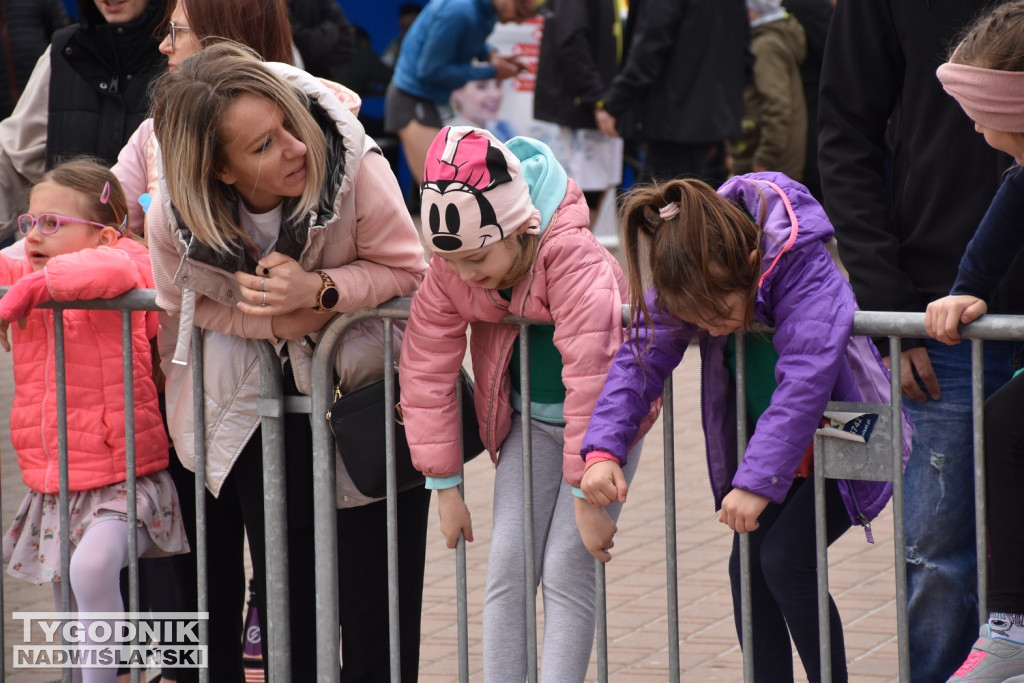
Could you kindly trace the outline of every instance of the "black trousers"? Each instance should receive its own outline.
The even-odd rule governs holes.
[[[760,683],[790,683],[794,680],[790,636],[798,651],[809,682],[820,682],[819,631],[817,609],[817,564],[815,534],[815,513],[813,480],[796,479],[783,504],[769,503],[759,518],[759,528],[750,533],[750,557],[755,680]],[[827,480],[826,485],[827,541],[829,545],[851,527],[851,523],[835,480]],[[829,597],[833,682],[845,682],[847,678],[843,629],[835,602]],[[729,568],[732,587],[736,630],[742,644],[739,543],[736,533]]]
[[[264,531],[261,434],[258,429],[242,452],[223,485],[218,499],[206,492],[207,504],[210,681],[242,682],[242,615],[247,594],[243,566],[243,531],[248,537],[262,633],[266,634],[266,553],[282,551],[276,547],[267,548]],[[386,514],[385,500],[363,506],[338,511],[339,583],[343,662],[342,681],[390,681],[388,625]],[[312,449],[308,415],[289,415],[285,417],[288,542],[292,681],[316,681],[314,550],[317,544],[313,531],[312,502]],[[416,681],[418,672],[420,621],[429,491],[418,488],[399,494],[398,507],[402,681]],[[181,580],[180,590],[196,605],[195,556],[190,554],[191,569],[177,572]],[[179,484],[182,507],[187,517],[194,517],[193,483]],[[194,548],[195,520],[185,519]],[[193,680],[189,671],[179,681]]]
[[[1024,481],[1024,423],[1021,419],[1021,407],[1024,403],[1024,374],[1017,376],[990,396],[985,405],[985,451],[988,542],[990,558],[989,569],[989,611],[1024,614],[1024,546],[1019,542],[1021,525],[1024,519],[1019,501],[1021,485]]]

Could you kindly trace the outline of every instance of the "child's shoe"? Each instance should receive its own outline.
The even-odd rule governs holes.
[[[981,627],[979,638],[974,645],[968,657],[956,672],[948,679],[947,683],[958,683],[962,681],[969,681],[989,683],[1008,683],[1008,679],[1016,680],[1021,675],[1020,682],[1024,683],[1024,644],[1000,638],[991,638],[990,628],[987,624]]]

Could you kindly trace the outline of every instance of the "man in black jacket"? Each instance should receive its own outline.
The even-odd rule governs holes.
[[[741,124],[750,27],[744,0],[635,0],[631,3],[627,31],[627,54],[621,70],[602,99],[595,104],[598,126],[608,135],[620,134],[627,140],[647,143],[642,178],[698,177],[717,187],[726,177],[725,140],[738,138]]]
[[[819,155],[826,210],[836,228],[839,252],[861,305],[865,310],[923,312],[929,302],[950,293],[960,258],[1011,160],[988,147],[955,101],[944,93],[935,75],[960,31],[990,0],[932,0],[928,2],[898,2],[894,0],[840,0],[836,7],[826,45],[820,89]],[[906,551],[908,577],[911,673],[913,682],[945,681],[966,658],[978,629],[969,343],[953,348],[928,340],[906,339],[901,353],[904,403],[915,426],[913,453],[904,475]],[[1010,377],[1012,348],[1005,342],[985,343],[986,392],[993,390]],[[1021,299],[1024,270],[1018,261],[990,310],[1024,313]],[[888,359],[888,343],[879,339],[881,354]]]

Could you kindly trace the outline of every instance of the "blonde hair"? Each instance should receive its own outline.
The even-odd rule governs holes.
[[[756,295],[763,249],[760,244],[762,226],[756,224],[744,210],[718,194],[707,183],[694,179],[683,179],[635,187],[626,195],[620,212],[628,271],[629,295],[633,313],[631,332],[637,334],[642,319],[653,340],[653,327],[644,297],[646,289],[642,268],[642,252],[647,251],[647,264],[659,305],[673,315],[694,323],[707,322],[731,314],[724,300],[729,294],[740,293],[747,304],[744,327],[749,328],[753,320],[753,302]],[[671,204],[679,205],[678,215],[667,219],[661,217],[661,209]]]
[[[326,136],[309,111],[309,99],[279,77],[249,49],[235,43],[223,42],[205,48],[159,79],[152,105],[155,134],[160,143],[165,177],[172,202],[197,240],[222,253],[231,253],[241,244],[245,231],[235,219],[233,208],[234,190],[216,178],[225,165],[220,129],[224,115],[239,96],[248,94],[270,101],[282,110],[286,127],[306,146],[306,188],[298,200],[286,200],[286,220],[297,221],[317,203],[326,173]]]
[[[43,175],[36,184],[49,182],[80,193],[87,201],[88,216],[74,216],[110,226],[122,236],[126,236],[129,232],[126,218],[128,214],[126,197],[116,176],[97,158],[86,156],[79,156],[66,161],[58,161],[58,165]],[[106,202],[100,201],[104,195],[108,195]]]
[[[533,269],[539,250],[539,236],[535,234],[524,233],[501,241],[506,247],[514,252],[515,258],[509,270],[498,285],[498,289],[505,289],[513,286],[524,279]]]

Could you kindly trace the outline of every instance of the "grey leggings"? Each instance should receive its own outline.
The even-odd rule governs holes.
[[[562,476],[563,428],[532,420],[532,452],[535,559],[536,579],[543,583],[544,621],[540,683],[571,683],[585,679],[594,637],[595,623],[595,560],[586,549],[575,524],[574,495]],[[484,632],[484,679],[489,683],[525,680],[527,651],[522,468],[523,447],[521,414],[513,413],[511,432],[502,445],[494,482],[493,520],[483,618]],[[630,450],[624,472],[630,482],[640,455],[642,440]],[[612,517],[617,519],[621,505],[616,503],[607,508]]]

